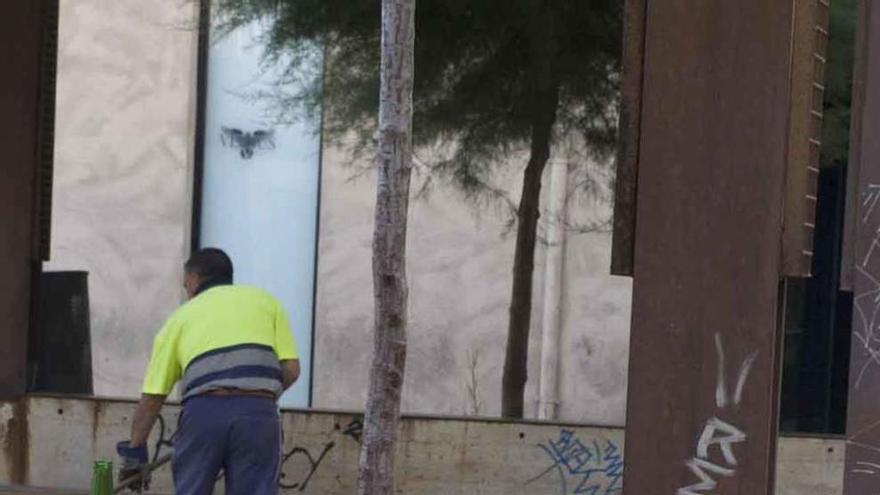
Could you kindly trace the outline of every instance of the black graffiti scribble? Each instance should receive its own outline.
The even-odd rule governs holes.
[[[160,456],[163,448],[173,448],[173,444],[177,434],[177,431],[169,432],[166,421],[161,414],[158,416],[159,430],[159,436],[155,444],[152,462],[156,462]]]
[[[242,159],[249,159],[253,157],[255,150],[266,150],[275,148],[274,135],[274,130],[269,129],[267,130],[261,129],[251,132],[247,132],[240,129],[221,126],[221,143],[226,147],[238,148]]]
[[[363,424],[360,418],[355,418],[349,423],[343,431],[343,435],[351,437],[354,440],[359,443],[361,442],[363,431]]]
[[[279,487],[283,489],[293,489],[301,492],[305,490],[310,480],[327,454],[334,448],[335,442],[331,441],[325,445],[322,451],[316,458],[310,453],[308,449],[299,446],[294,447],[283,456],[281,464],[282,470],[289,460],[293,458],[299,454],[308,460],[310,467],[309,472],[302,481],[288,484],[283,481],[286,476],[282,471],[279,482]]]
[[[295,446],[284,454],[281,461],[281,472],[278,483],[279,488],[287,490],[305,491],[311,479],[326,456],[335,446],[335,442],[332,441],[324,445],[319,455],[315,456],[305,447]],[[173,448],[179,430],[172,431],[167,420],[159,414],[158,421],[159,436],[155,444],[152,462],[156,462],[166,448]],[[292,482],[285,482],[286,475],[282,469],[298,456],[305,458],[309,464],[309,472],[302,481]],[[356,418],[346,427],[344,434],[360,441],[363,426],[361,421]],[[224,478],[225,474],[222,470],[215,479],[219,481]]]

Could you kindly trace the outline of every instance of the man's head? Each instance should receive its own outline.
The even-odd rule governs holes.
[[[203,248],[193,253],[184,266],[184,284],[188,297],[193,298],[204,283],[233,283],[233,267],[232,262],[228,255],[220,249],[214,248]]]

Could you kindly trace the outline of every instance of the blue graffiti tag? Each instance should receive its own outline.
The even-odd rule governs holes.
[[[535,481],[555,469],[559,472],[562,485],[562,494],[608,495],[620,493],[622,489],[623,459],[619,449],[614,443],[606,439],[584,443],[579,440],[572,431],[563,429],[556,441],[551,440],[537,446],[550,456],[553,464],[542,473],[526,483]],[[570,492],[568,488],[570,480],[574,490]]]

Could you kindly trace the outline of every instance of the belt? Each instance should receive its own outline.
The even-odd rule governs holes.
[[[275,394],[271,392],[263,390],[246,390],[234,388],[224,388],[222,389],[217,389],[209,390],[199,395],[208,396],[235,396],[258,397],[276,400]]]

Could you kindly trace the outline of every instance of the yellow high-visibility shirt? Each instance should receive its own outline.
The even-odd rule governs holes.
[[[280,376],[280,367],[277,373],[265,367],[273,365],[266,362],[249,362],[247,352],[274,351],[275,367],[279,361],[297,359],[298,353],[285,311],[278,300],[263,290],[254,287],[238,285],[221,285],[207,289],[177,309],[155,337],[152,354],[143,385],[143,394],[168,395],[179,380],[189,381],[192,389],[198,391],[225,386],[247,389],[269,389],[252,380],[274,379]],[[195,369],[196,361],[200,361],[201,370],[192,378],[189,368],[192,363]],[[239,352],[230,359],[227,350],[235,351],[247,347],[243,354]],[[186,389],[180,392],[186,398],[189,394]]]

